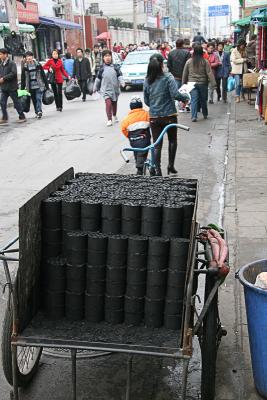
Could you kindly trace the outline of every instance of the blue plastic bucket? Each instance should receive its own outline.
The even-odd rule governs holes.
[[[255,386],[260,395],[267,398],[267,290],[259,288],[254,285],[258,274],[262,272],[267,272],[267,260],[264,259],[253,262],[242,267],[237,274],[237,277],[244,287],[244,291],[247,317],[250,347],[253,373]]]

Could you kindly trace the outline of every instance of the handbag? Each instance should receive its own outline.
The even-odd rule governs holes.
[[[52,71],[48,71],[47,76],[47,80],[48,84],[54,84],[55,82],[55,75],[54,71],[50,72]]]
[[[64,92],[65,96],[67,100],[73,100],[73,99],[81,96],[81,91],[80,87],[76,81],[72,80],[69,82],[68,82]]]
[[[231,92],[231,91],[235,90],[236,86],[236,82],[233,76],[229,76],[227,82],[227,92]]]

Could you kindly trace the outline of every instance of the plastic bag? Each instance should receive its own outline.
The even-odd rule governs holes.
[[[69,82],[66,87],[64,93],[67,100],[72,100],[81,96],[81,91],[80,87],[77,82],[72,80],[72,81]]]
[[[23,96],[19,96],[19,101],[22,107],[23,112],[28,113],[30,110],[30,105],[31,97],[27,95],[25,97],[25,95]]]
[[[46,90],[45,90],[43,94],[42,101],[44,105],[49,105],[53,103],[54,101],[54,95],[52,91],[48,89]]]
[[[227,82],[227,91],[229,92],[233,91],[236,87],[236,82],[233,76],[229,76]]]
[[[94,80],[91,78],[90,77],[87,81],[87,93],[91,96],[92,96],[94,87]]]
[[[50,84],[56,83],[55,82],[55,76],[54,71],[50,72],[52,71],[48,71],[46,78],[47,78],[47,82]]]

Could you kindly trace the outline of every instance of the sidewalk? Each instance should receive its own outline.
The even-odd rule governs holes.
[[[234,272],[243,265],[257,259],[266,258],[267,254],[267,134],[266,126],[258,118],[257,111],[251,106],[244,102],[236,105],[232,103],[230,122],[230,131],[228,147],[228,161],[226,181],[225,214],[224,225],[227,231],[230,250],[231,274],[227,277],[226,286],[221,289],[220,296],[220,305],[224,324],[227,328],[229,334],[222,342],[218,359],[218,379],[217,386],[218,400],[255,400],[261,398],[257,393],[254,387],[252,375],[245,306],[242,285],[234,278]],[[236,317],[232,318],[233,309]]]

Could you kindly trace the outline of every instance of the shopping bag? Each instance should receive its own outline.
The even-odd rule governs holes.
[[[94,87],[94,82],[93,78],[89,78],[88,80],[87,78],[87,93],[91,96],[92,96]]]
[[[46,78],[47,78],[47,82],[50,84],[56,83],[55,82],[55,76],[54,71],[48,71]]]
[[[18,99],[20,104],[22,108],[22,110],[24,113],[28,113],[30,110],[30,102],[31,97],[27,96],[20,96]]]
[[[76,81],[72,80],[67,84],[67,85],[64,91],[65,96],[67,100],[72,100],[81,96],[81,91],[80,87]]]
[[[227,91],[229,92],[233,91],[236,87],[236,82],[233,76],[229,76],[227,82]]]
[[[43,94],[42,101],[44,105],[49,105],[53,103],[54,101],[54,95],[52,91],[48,89],[46,89]]]

